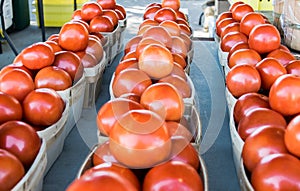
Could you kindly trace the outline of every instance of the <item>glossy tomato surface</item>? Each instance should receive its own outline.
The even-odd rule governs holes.
[[[284,137],[285,143],[286,145],[289,151],[289,152],[298,157],[300,156],[299,146],[300,141],[299,137],[300,133],[300,116],[298,115],[292,119],[289,123],[286,129],[285,138]]]
[[[173,9],[174,10],[179,10],[180,6],[180,0],[162,0],[161,5],[163,7],[169,7]]]
[[[254,66],[259,62],[260,62],[262,58],[261,58],[260,54],[258,54],[255,50],[251,49],[242,49],[238,50],[234,51],[229,58],[229,60],[228,64],[229,68],[231,68],[236,65],[246,64]]]
[[[249,36],[250,33],[254,26],[265,23],[265,20],[261,13],[255,12],[249,12],[241,19],[240,24],[240,31],[248,36]]]
[[[83,20],[88,22],[93,18],[97,16],[100,16],[101,15],[103,11],[101,6],[96,2],[86,2],[82,5],[81,10],[81,17]]]
[[[235,20],[240,22],[245,15],[251,12],[254,12],[254,10],[251,5],[244,3],[240,3],[242,4],[237,4],[233,7],[231,11],[232,13],[232,18],[235,19]]]
[[[172,44],[172,39],[170,33],[164,27],[160,26],[152,26],[149,28],[144,32],[142,37],[144,38],[148,37],[152,37],[156,40],[160,41],[161,42],[166,46],[164,47],[170,48]]]
[[[117,13],[115,11],[111,9],[105,9],[104,11],[103,9],[103,14],[101,15],[106,16],[112,21],[112,22],[115,28],[118,24],[118,20],[119,21]]]
[[[292,60],[294,61],[290,61],[285,68],[286,68],[287,73],[289,74],[293,74],[297,76],[300,76],[300,61],[298,60]]]
[[[118,162],[111,153],[109,149],[109,141],[107,141],[103,143],[98,145],[94,152],[92,156],[92,160],[93,166],[96,166],[103,163],[110,162],[120,166],[121,164],[118,163]]]
[[[276,59],[285,67],[289,64],[288,63],[294,60],[296,60],[295,56],[290,52],[283,49],[278,49],[274,50],[267,55],[267,57],[275,58]]]
[[[89,26],[90,32],[112,32],[114,29],[114,24],[111,19],[107,16],[102,15],[100,16],[94,17],[90,22],[90,28]]]
[[[86,53],[89,53],[93,55],[93,57],[94,55],[98,64],[101,60],[102,60],[104,52],[103,47],[101,43],[101,42],[98,41],[92,38],[89,38],[88,44],[85,50]]]
[[[154,20],[155,20],[160,23],[166,20],[169,20],[176,21],[177,17],[175,10],[171,9],[173,8],[167,7],[163,7],[161,8],[157,11],[156,12],[154,16]]]
[[[248,42],[248,39],[246,35],[240,32],[231,32],[227,34],[221,39],[221,45],[220,43],[221,50],[225,52],[229,52],[232,47],[236,44],[240,42],[246,42],[244,43]]]
[[[0,92],[0,114],[1,112],[0,119],[0,124],[12,120],[21,120],[22,118],[23,113],[21,104],[20,103],[15,97],[9,95],[2,92]]]
[[[116,6],[116,0],[97,0],[97,3],[101,5],[100,6],[104,9],[114,9]]]
[[[172,36],[180,36],[180,28],[178,24],[175,21],[167,20],[162,22],[158,25],[162,26],[167,29],[167,30],[170,34]]]
[[[190,98],[191,96],[191,90],[190,86],[187,81],[182,78],[182,77],[174,75],[171,75],[160,79],[158,82],[164,82],[169,83],[175,86],[176,88],[181,94],[183,98]]]
[[[115,72],[116,77],[121,71],[122,71],[127,68],[133,68],[138,69],[138,62],[137,58],[130,58],[122,60],[116,67]]]

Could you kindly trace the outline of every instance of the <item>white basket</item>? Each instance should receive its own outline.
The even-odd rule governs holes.
[[[125,28],[127,27],[127,18],[122,19],[124,20],[119,20],[118,23],[120,27]]]
[[[83,108],[90,108],[94,106],[95,105],[97,88],[100,88],[101,79],[107,62],[105,53],[105,51],[102,59],[95,67],[89,68],[85,68],[84,71],[86,80],[86,84],[87,83],[85,88],[84,99]]]
[[[188,70],[190,68],[190,64],[192,63],[194,55],[194,44],[192,41],[191,48],[188,52],[187,55],[187,64]]]
[[[48,171],[61,153],[63,149],[64,144],[65,136],[63,136],[63,130],[64,132],[66,122],[69,115],[69,102],[67,99],[63,99],[65,100],[65,108],[60,119],[54,124],[51,126],[46,128],[46,129],[37,132],[40,137],[45,140],[46,148],[47,164],[45,172],[44,176],[45,175],[46,175]]]
[[[221,46],[220,47],[221,43],[219,43],[218,50],[218,57],[220,65],[224,67],[229,64],[227,64],[228,62],[228,60],[227,60],[229,52],[226,52],[222,51]]]
[[[117,54],[121,53],[123,51],[124,45],[123,47],[124,43],[125,33],[126,26],[123,26],[123,27],[119,24],[120,26],[118,31],[117,32]],[[119,22],[120,24],[120,21]]]
[[[102,32],[101,34],[106,37],[108,38],[108,43],[109,41],[107,48],[103,49],[106,51],[107,57],[108,65],[111,65],[115,57],[118,53],[118,34],[120,30],[120,25],[118,24],[114,31],[110,32]]]
[[[17,185],[16,184],[12,190],[13,191],[41,191],[43,186],[43,178],[47,163],[46,148],[46,141],[42,138],[42,143],[39,151],[33,163],[22,179],[19,181]]]
[[[240,187],[242,191],[254,191],[254,190],[250,182],[249,181],[248,176],[247,176],[243,162],[243,159],[241,159],[240,164],[239,171],[240,171],[239,175],[239,179]]]
[[[237,100],[230,92],[226,86],[225,91],[225,93],[227,104],[229,111],[233,110],[233,108],[235,104],[237,101]]]

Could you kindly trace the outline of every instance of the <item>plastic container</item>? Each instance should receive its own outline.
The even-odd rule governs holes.
[[[5,28],[7,29],[12,26],[13,22],[13,11],[12,0],[4,0],[3,9],[4,20]],[[2,26],[0,21],[0,33],[2,30]]]
[[[47,165],[44,174],[45,176],[49,170],[58,157],[61,153],[63,149],[65,137],[63,134],[65,127],[66,122],[69,115],[69,101],[66,99],[64,99],[65,103],[65,108],[60,119],[56,123],[51,126],[46,128],[46,129],[37,132],[39,136],[43,139],[44,139],[46,147]]]
[[[106,54],[104,51],[102,60],[94,67],[90,68],[85,68],[84,71],[85,76],[86,80],[86,83],[84,97],[83,108],[90,108],[94,106],[95,105],[96,97],[96,88],[100,88],[101,87],[97,84],[100,83],[101,83],[101,78],[107,63]]]
[[[47,163],[46,148],[46,141],[42,138],[42,143],[39,151],[33,163],[30,168],[26,173],[25,175],[11,191],[38,191],[42,190],[43,184],[44,173],[46,168]]]

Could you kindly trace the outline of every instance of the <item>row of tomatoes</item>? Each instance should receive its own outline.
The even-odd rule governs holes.
[[[176,85],[161,79],[173,78],[182,84],[187,83],[184,68],[187,64],[186,62],[187,52],[191,46],[189,36],[184,32],[176,21],[180,6],[180,1],[164,0],[160,3],[149,4],[145,11],[144,20],[139,29],[138,35],[134,37],[125,45],[124,56],[116,68],[114,75],[112,89],[115,98],[105,103],[99,110],[97,116],[97,126],[101,136],[106,136],[108,141],[97,146],[92,155],[92,166],[77,179],[69,185],[67,191],[73,191],[82,189],[95,190],[100,187],[105,190],[151,190],[155,189],[190,190],[204,190],[203,180],[197,172],[201,171],[199,157],[197,151],[192,145],[193,135],[188,129],[187,119],[183,116],[185,107],[183,97],[191,95],[179,90]],[[179,44],[178,48],[172,48],[176,40]],[[158,10],[151,14],[149,10],[154,8]],[[181,35],[188,40],[182,40]],[[185,84],[184,87],[191,88]],[[174,58],[178,59],[178,64]]]
[[[241,154],[243,163],[245,167],[250,174],[250,179],[254,190],[299,190],[300,177],[298,173],[300,168],[299,153],[300,140],[298,135],[300,131],[299,116],[300,111],[299,102],[300,79],[299,74],[299,62],[289,50],[283,45],[281,45],[281,38],[277,28],[270,24],[261,13],[254,12],[251,6],[242,2],[238,1],[231,6],[228,12],[219,15],[217,22],[217,30],[220,37],[220,49],[228,53],[227,67],[230,69],[226,75],[226,85],[229,91],[237,100],[233,108],[234,121],[239,135],[244,142]]]

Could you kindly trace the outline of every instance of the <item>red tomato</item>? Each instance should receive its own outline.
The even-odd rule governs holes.
[[[298,115],[292,119],[289,123],[286,129],[285,137],[284,138],[285,144],[289,151],[289,152],[298,157],[300,156],[299,148],[300,142],[299,136],[300,130],[300,116]]]
[[[248,40],[249,46],[250,48],[256,50],[258,53],[263,54],[268,53],[274,50],[279,48],[281,41],[280,33],[279,32],[275,26],[271,24],[258,24],[260,25],[256,25],[251,31],[249,35],[249,42]]]
[[[145,31],[152,27],[151,25],[145,25],[140,28],[139,29],[137,35],[140,36],[138,35],[143,35]]]
[[[188,50],[191,50],[192,46],[192,40],[189,38],[191,37],[186,34],[182,33],[181,32],[180,36],[184,41],[186,45],[186,48],[187,46]]]
[[[171,36],[167,30],[164,27],[160,26],[152,26],[144,32],[142,37],[144,38],[149,37],[153,37],[154,39],[159,41],[163,43],[168,48],[172,46],[172,40]]]
[[[184,34],[188,35],[189,36],[193,35],[192,34],[191,28],[188,26],[184,24],[179,24],[180,30],[181,28],[181,33]]]
[[[122,12],[118,9],[114,9],[115,13],[116,12],[118,20],[122,20],[126,18],[125,17]]]
[[[1,112],[0,119],[0,124],[4,123],[8,121],[15,120],[21,120],[23,112],[22,111],[22,107],[19,101],[14,97],[9,95],[2,92],[0,92],[0,114]]]
[[[261,84],[261,79],[259,74],[255,67],[250,65],[244,65],[237,65],[232,68],[231,69],[228,73],[226,77],[226,84],[228,89],[233,96],[237,98],[246,93],[254,92],[258,92],[260,88]]]
[[[103,13],[102,7],[96,2],[93,2],[89,1],[91,2],[86,2],[82,5],[81,10],[81,16],[82,20],[86,21],[88,22],[94,18],[94,17],[99,16]]]
[[[22,102],[26,95],[30,92],[35,89],[34,83],[32,78],[28,73],[21,69],[13,69],[11,70],[0,74],[0,91],[4,93],[8,94],[14,97],[19,101]]]
[[[289,62],[295,60],[296,60],[295,56],[290,52],[283,49],[278,49],[274,50],[267,55],[267,57],[274,58],[278,60],[285,68]]]
[[[22,104],[23,108],[24,115],[24,119],[31,124],[35,125],[48,126],[49,126],[55,123],[61,118],[64,108],[65,107],[64,102],[60,96],[55,90],[47,88],[39,88],[41,89],[36,89],[30,92],[25,98]]]
[[[178,15],[178,14],[177,14],[177,19],[176,19],[176,22],[177,24],[182,24],[187,26],[189,26],[189,24],[188,21],[186,20],[187,18],[185,17],[185,19],[184,18],[180,18]],[[176,12],[177,13],[177,12]]]
[[[153,3],[151,3],[146,6],[146,9],[150,7],[157,6],[159,6],[161,8],[162,7],[161,3],[155,2]]]
[[[171,36],[180,36],[180,30],[181,30],[179,26],[175,21],[168,20],[161,22],[159,25],[164,27],[169,32]]]
[[[82,25],[89,31],[87,32],[91,32],[89,30],[89,23],[88,22],[90,21],[86,21],[79,19],[81,20],[77,19],[73,19],[69,21],[72,22],[83,24]]]
[[[143,19],[145,20],[149,19],[154,20],[154,16],[159,9],[160,11],[161,7],[159,6],[151,6],[147,8],[146,9],[143,15]]]
[[[246,35],[240,32],[231,32],[227,34],[221,39],[221,45],[220,43],[221,49],[221,50],[225,52],[229,52],[232,47],[236,44],[240,42],[246,42],[244,43],[248,42],[248,39]]]
[[[241,19],[240,24],[240,31],[248,36],[249,36],[250,33],[254,26],[265,23],[265,20],[261,13],[255,12],[249,12]]]
[[[106,141],[106,142],[99,145],[97,147],[94,152],[92,156],[92,160],[93,166],[96,166],[100,164],[108,162],[115,163],[119,165],[121,165],[122,164],[118,164],[118,162],[111,153],[109,149],[109,141]]]
[[[183,115],[184,111],[184,104],[183,99],[181,95],[177,89],[172,85],[168,83],[164,83],[162,82],[160,83],[152,84],[145,90],[141,96],[141,104],[146,108],[154,111],[164,118],[166,120],[170,120],[177,121],[181,119]]]
[[[221,13],[220,13],[216,19],[216,25],[214,26],[217,26],[220,21],[226,18],[232,18],[232,13],[229,11],[225,11]]]
[[[191,166],[185,163],[178,161],[172,161],[153,167],[146,175],[143,185],[143,191],[160,190],[165,190],[180,191],[184,190],[203,191],[204,187],[203,180],[195,169]]]
[[[129,58],[131,59],[126,59],[120,62],[116,67],[115,72],[115,76],[116,76],[122,71],[127,68],[133,68],[138,69],[138,60],[135,58]]]
[[[148,36],[150,37],[146,37],[142,38],[142,39],[138,44],[138,45],[136,49],[136,54],[135,54],[138,59],[139,57],[146,46],[156,44],[158,45],[165,46],[162,42],[153,38],[154,37]]]
[[[172,45],[170,49],[171,53],[173,54],[177,54],[181,55],[184,59],[186,59],[188,52],[188,48],[185,43],[183,39],[180,37],[176,36],[172,36]]]
[[[183,69],[185,69],[187,65],[187,63],[185,59],[180,55],[175,53],[175,55],[173,52],[172,57],[173,55],[174,66],[175,68],[176,63],[177,64]],[[174,71],[174,67],[173,69]]]
[[[112,90],[115,97],[119,97],[123,94],[128,93],[134,93],[138,95],[139,96],[143,93],[146,88],[152,84],[152,82],[150,78],[146,73],[141,70],[136,69],[132,68],[127,68],[129,69],[125,69],[122,71],[114,78],[112,86]]]
[[[76,53],[80,58],[82,64],[84,68],[90,68],[94,67],[99,63],[96,58],[95,56],[90,53],[86,52],[82,52],[83,51],[79,52],[76,52]]]
[[[128,99],[122,98],[117,98],[107,102],[102,106],[98,112],[97,117],[97,126],[100,132],[104,135],[108,136],[115,123],[122,118],[123,115],[130,110],[137,109],[143,109],[142,105],[138,103]]]
[[[287,73],[286,69],[285,68],[277,59],[273,58],[264,58],[263,60],[258,63],[257,62],[256,68],[260,74],[262,82],[262,88],[265,90],[270,90],[270,89],[272,85],[278,77],[282,75]]]
[[[241,3],[241,4],[234,5],[236,6],[231,10],[232,14],[232,18],[235,19],[235,20],[240,22],[242,19],[247,13],[254,12],[254,10],[251,6],[251,5],[245,3]]]
[[[136,51],[132,51],[130,52],[129,52],[122,57],[121,61],[123,61],[129,59],[136,59],[137,61]]]
[[[65,50],[67,50],[75,52],[84,50],[88,44],[89,32],[84,25],[78,22],[66,22],[61,28],[59,34],[59,45]]]
[[[221,39],[227,34],[231,32],[239,32],[240,30],[240,23],[238,22],[233,22],[224,27],[221,31],[220,37]]]
[[[177,17],[176,13],[172,8],[168,7],[165,7],[161,8],[157,11],[156,12],[153,19],[160,23],[166,20],[176,21]]]
[[[234,119],[237,125],[239,123],[241,119],[245,117],[248,112],[254,109],[259,108],[270,108],[269,104],[269,100],[268,97],[262,94],[251,92],[253,93],[248,93],[244,94],[238,98],[236,103],[235,103],[233,112],[234,116]]]
[[[111,19],[107,16],[103,15],[95,17],[90,21],[90,28],[89,26],[90,32],[95,32],[93,33],[100,32],[112,32],[114,29],[114,24]]]
[[[285,67],[288,74],[292,74],[298,76],[300,76],[300,60],[292,60],[294,61],[290,61],[286,66],[287,67]]]
[[[129,53],[129,52],[136,51],[136,49],[139,43],[142,39],[144,37],[140,36],[135,36],[130,39],[129,40],[125,45],[124,52],[125,55]]]
[[[55,66],[48,66],[38,71],[35,78],[35,87],[38,88],[51,88],[57,91],[60,91],[65,90],[71,87],[72,85],[72,81],[71,77],[68,72],[67,72],[60,68]]]
[[[57,33],[50,35],[47,40],[54,41],[58,43],[59,34]]]
[[[41,145],[41,140],[35,130],[29,125],[21,121],[9,121],[5,123],[3,123],[0,127],[0,148],[4,149],[15,155],[21,162],[24,166],[26,170],[28,170],[34,161],[40,149]]]
[[[140,96],[133,93],[127,93],[120,96],[120,98],[123,98],[128,99],[134,101],[138,103],[140,103]]]
[[[180,19],[186,21],[188,20],[187,15],[183,12],[180,10],[175,10],[177,16],[177,20],[176,20],[177,22],[179,18]]]
[[[159,115],[152,111],[143,109],[137,110],[131,110],[124,114],[111,130],[109,135],[110,137],[110,150],[114,157],[122,164],[127,166],[131,168],[148,168],[167,160],[171,151],[171,141],[170,136],[163,119]],[[140,160],[131,160],[134,158],[138,158]]]
[[[45,43],[49,45],[50,45],[54,53],[61,51],[62,51],[62,49],[57,42],[49,40],[45,41]]]
[[[124,7],[125,6],[119,5],[121,4],[116,4],[115,6],[115,10],[116,9],[122,12],[122,13],[124,17],[125,19],[126,17],[126,11]]]
[[[179,10],[180,8],[180,0],[162,0],[161,5],[163,7],[168,7],[173,9],[174,10]]]
[[[178,64],[179,63],[174,62],[174,66],[172,71],[170,75],[173,76],[178,76],[186,81],[187,81],[187,75],[183,68]]]
[[[244,164],[249,171],[252,172],[263,157],[264,157],[271,154],[282,153],[288,153],[288,151],[284,143],[285,129],[270,125],[270,126],[261,127],[254,131],[245,141],[242,151],[242,156]]]
[[[285,116],[289,116],[297,114],[300,112],[300,77],[289,74],[285,74],[285,75],[280,76],[273,84],[270,90],[269,95],[269,101],[270,105],[273,110],[277,111]]]
[[[105,36],[100,33],[102,32],[90,32],[89,38],[90,36],[91,38],[91,35],[97,36],[100,40],[102,45],[103,46],[107,44],[108,38],[109,37],[105,37]]]
[[[229,63],[229,60],[232,54],[236,51],[240,49],[249,49],[249,46],[247,42],[240,42],[236,43],[235,45],[233,45],[228,54],[227,60],[228,60]]]
[[[235,66],[236,65],[247,64],[255,67],[256,64],[261,61],[261,56],[255,50],[249,49],[241,49],[234,51],[229,58],[229,62],[228,63],[229,68],[231,68]]]
[[[103,48],[100,42],[92,38],[89,38],[88,44],[85,50],[86,53],[89,53],[93,55],[93,57],[94,55],[98,64],[101,60],[102,60],[104,52]]]
[[[32,77],[34,77],[33,72],[33,71],[29,69],[25,66],[23,64],[21,60],[21,58],[20,54],[14,59],[13,63],[5,66],[0,70],[0,75],[4,74],[3,73],[12,69],[21,69],[25,71]]]
[[[98,2],[102,8],[105,9],[112,9],[116,8],[116,0],[97,0],[97,4]]]
[[[53,63],[53,66],[56,66],[68,72],[71,77],[73,82],[77,82],[82,76],[83,74],[84,68],[80,60],[79,56],[78,56],[74,53],[70,51],[61,51],[55,54],[55,59]]]
[[[78,19],[78,20],[82,19],[81,14],[81,9],[76,9],[78,10],[73,11],[71,18],[74,19]]]
[[[117,13],[113,10],[109,9],[105,9],[104,11],[103,9],[103,14],[101,15],[109,17],[111,20],[114,26],[114,27],[118,25],[118,19],[119,21]]]
[[[220,38],[221,36],[221,35],[227,26],[233,23],[237,23],[236,22],[233,18],[229,17],[230,18],[225,18],[218,22],[218,25],[216,25],[216,33]],[[225,33],[224,32],[223,36],[227,35]]]
[[[229,12],[233,12],[232,11],[236,6],[242,4],[246,4],[242,1],[237,1],[233,3],[232,3],[229,8]]]
[[[245,140],[257,129],[263,126],[270,126],[279,127],[283,129],[285,129],[287,125],[285,118],[279,113],[271,109],[265,108],[258,108],[254,109],[250,110],[252,111],[247,112],[245,116],[241,119],[238,125],[238,132],[240,136],[243,140]]]
[[[153,19],[145,19],[145,21],[144,19],[140,25],[139,24],[139,29],[140,29],[144,26],[148,25],[153,26],[157,26],[160,24],[158,22]]]
[[[300,164],[299,160],[295,157],[289,154],[280,154],[272,154],[267,156],[262,159],[254,170],[251,176],[251,182],[253,186],[254,190],[258,191],[275,190],[300,190],[300,178],[299,174],[300,168]]]
[[[191,96],[191,91],[192,91],[188,82],[181,77],[176,75],[171,75],[160,79],[158,82],[159,83],[163,82],[165,83],[169,83],[173,85],[179,91],[183,98],[190,98]]]
[[[141,53],[138,59],[138,66],[141,71],[143,71],[152,78],[157,79],[159,79],[168,75],[171,73],[174,65],[172,53],[165,47],[160,45],[153,44],[146,46]]]
[[[20,54],[22,63],[25,66],[30,69],[40,69],[46,66],[48,66],[52,64],[54,60],[54,54],[53,50],[51,46],[44,42],[38,42],[29,46],[22,50]]]
[[[181,122],[171,121],[167,121],[165,122],[169,132],[172,137],[172,152],[171,156],[175,156],[176,155],[180,152],[190,143],[194,141],[193,138],[194,138],[193,135],[196,135],[197,128],[192,130],[189,128],[189,124],[185,119],[187,118],[183,117],[182,118],[180,121]]]
[[[3,149],[0,149],[0,172],[1,176],[0,181],[0,190],[12,190],[15,185],[22,179],[25,174],[25,170],[22,164],[18,158],[9,152]]]

